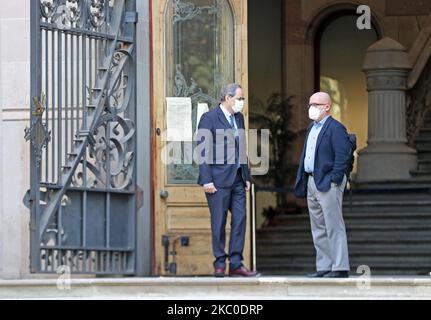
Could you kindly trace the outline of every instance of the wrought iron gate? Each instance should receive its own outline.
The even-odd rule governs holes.
[[[31,184],[28,197],[31,211],[30,233],[31,261],[31,272],[54,273],[65,267],[73,273],[110,274],[135,274],[135,237],[136,217],[135,191],[136,186],[135,167],[136,144],[135,125],[136,106],[135,93],[135,26],[137,19],[135,0],[31,0],[31,93],[33,101],[30,127],[26,129],[26,137],[31,143]]]

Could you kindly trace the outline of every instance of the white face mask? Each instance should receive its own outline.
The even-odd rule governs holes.
[[[312,120],[317,121],[320,117],[322,113],[322,110],[314,106],[311,106],[309,109],[309,118]]]
[[[234,113],[237,113],[242,112],[242,111],[244,107],[244,101],[242,100],[237,100],[236,98],[235,103],[235,104],[232,109],[233,109]]]

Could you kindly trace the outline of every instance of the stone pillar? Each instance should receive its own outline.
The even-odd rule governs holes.
[[[417,151],[407,146],[406,131],[406,101],[405,92],[407,88],[407,77],[411,67],[406,50],[403,46],[394,40],[386,37],[369,47],[366,54],[363,69],[367,78],[367,89],[369,93],[368,138],[368,146],[359,152],[358,169],[356,182],[391,181],[410,179],[410,171],[417,168]]]

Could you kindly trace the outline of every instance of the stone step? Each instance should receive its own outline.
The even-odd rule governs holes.
[[[431,158],[429,159],[418,159],[418,169],[420,170],[431,171]]]
[[[416,143],[419,142],[426,142],[431,143],[431,138],[429,138],[421,134],[420,134],[416,137],[415,141]],[[431,133],[431,130],[427,128],[428,129],[421,129],[421,132],[425,133],[423,134]]]
[[[424,219],[422,222],[414,219],[378,219],[368,218],[363,220],[359,219],[348,219],[344,219],[346,227],[351,231],[363,229],[364,230],[373,230],[374,228],[383,227],[391,228],[393,230],[399,226],[401,226],[399,230],[405,230],[417,228],[422,228],[422,224],[431,225],[431,219],[429,218]],[[308,217],[307,219],[301,220],[292,221],[286,220],[277,220],[277,223],[270,226],[266,226],[258,230],[258,233],[273,232],[289,232],[298,228],[310,228],[310,221]]]
[[[431,279],[427,277],[414,276],[402,277],[373,276],[369,279],[370,283],[364,283],[363,278],[359,278],[354,269],[351,274],[356,276],[346,279],[312,279],[303,277],[304,272],[294,271],[302,277],[270,276],[263,276],[256,278],[239,278],[185,277],[121,278],[93,279],[80,279],[74,278],[70,280],[70,288],[58,290],[58,279],[44,280],[0,280],[0,299],[98,299],[103,300],[124,299],[197,300],[228,300],[249,299],[253,300],[276,299],[431,299]],[[285,273],[282,268],[280,274]],[[370,284],[365,288],[363,284]],[[372,274],[378,274],[377,270]],[[247,305],[247,303],[236,303]],[[313,270],[308,268],[308,272]]]
[[[427,268],[431,271],[431,257],[426,258],[420,257],[387,257],[365,256],[355,257],[357,256],[353,256],[348,260],[352,266],[367,265],[372,269],[377,268],[381,269],[385,268],[392,269],[406,269]],[[267,269],[274,265],[274,267],[282,268],[287,270],[290,267],[302,265],[315,265],[315,259],[314,255],[309,257],[280,257],[276,259],[268,258],[260,258],[256,260],[258,267]]]
[[[378,231],[383,233],[388,232],[392,233],[393,232],[418,232],[423,231],[430,232],[431,228],[431,224],[418,222],[406,224],[379,224],[375,225],[368,223],[350,223],[347,221],[345,221],[347,231],[351,233],[356,232],[365,232],[363,231],[377,232]],[[265,229],[267,233],[275,234],[278,233],[284,233],[289,234],[301,232],[305,232],[310,230],[310,224],[309,223],[305,224],[297,225],[281,226],[277,226]],[[262,230],[262,234],[266,232]]]
[[[429,153],[431,152],[431,148],[427,146],[424,146],[421,148],[420,149],[415,146],[417,151],[419,152],[417,153]]]
[[[357,244],[353,245],[349,244],[349,257],[362,257],[366,256],[383,257],[420,257],[428,259],[431,259],[431,254],[430,245],[422,245],[418,246],[413,244],[409,245],[378,245],[380,244],[369,245],[365,247]],[[315,252],[314,247],[310,244],[299,246],[282,246],[275,248],[268,246],[263,246],[261,245],[257,247],[257,254],[258,258],[273,258],[275,259],[287,257],[315,257]]]
[[[345,224],[348,231],[352,233],[367,231],[379,231],[383,232],[392,231],[402,232],[412,230],[431,230],[431,228],[423,227],[420,222],[416,222],[413,220],[409,220],[405,221],[401,220],[396,221],[390,220],[378,220],[374,221],[372,219],[363,222],[360,220],[345,220]],[[270,234],[279,235],[284,234],[288,237],[291,233],[296,235],[299,232],[308,232],[310,229],[310,222],[308,219],[303,221],[287,222],[279,222],[270,226],[266,226],[258,230],[256,234],[264,236]],[[429,225],[431,224],[431,220],[428,220],[423,223]]]
[[[424,187],[420,192],[416,191],[419,189],[402,190],[402,192],[389,191],[385,192],[377,190],[373,191],[363,192],[360,190],[345,191],[343,201],[345,202],[355,201],[357,202],[359,201],[366,204],[369,201],[385,201],[388,203],[394,201],[400,202],[406,200],[410,200],[410,204],[414,199],[415,201],[430,200],[431,198],[431,185],[427,188]]]
[[[379,236],[375,235],[371,238],[361,237],[354,237],[348,234],[348,242],[350,246],[355,244],[359,245],[368,246],[373,244],[377,245],[392,244],[402,244],[406,245],[411,244],[416,244],[418,245],[423,244],[430,245],[430,251],[431,249],[431,235],[427,236],[421,235],[417,236],[409,235],[400,235],[394,238],[386,236]],[[275,247],[286,245],[287,246],[292,246],[301,245],[312,244],[312,238],[311,233],[307,233],[301,237],[297,237],[288,238],[284,235],[283,237],[265,237],[261,235],[257,235],[257,245],[272,245]]]
[[[312,262],[292,264],[287,265],[274,263],[274,261],[264,262],[257,260],[257,270],[263,275],[269,276],[274,275],[283,275],[288,276],[298,275],[303,276],[311,272],[314,272],[316,267],[314,261]],[[429,277],[430,273],[430,269],[429,265],[417,265],[413,268],[410,266],[400,264],[384,263],[379,264],[375,264],[372,266],[368,266],[372,276],[385,275],[385,276],[394,275],[406,276],[407,275],[425,276]],[[350,275],[357,275],[358,267],[366,265],[362,263],[354,263],[350,262],[351,271]]]
[[[395,227],[397,226],[353,226],[346,224],[346,228],[349,236],[353,238],[361,236],[373,236],[379,234],[379,237],[394,237],[421,236],[425,236],[430,233],[430,227],[409,227],[403,228],[403,226]],[[275,238],[279,236],[288,236],[292,237],[301,236],[301,234],[307,234],[308,238],[308,233],[312,228],[309,226],[293,226],[291,227],[275,227],[265,230],[267,231],[259,231],[259,236],[264,237],[271,236]]]
[[[431,148],[431,141],[425,140],[415,141],[415,146],[416,150],[422,150],[426,149],[427,150],[430,146]]]
[[[417,151],[418,159],[429,159],[431,156],[431,148],[425,147],[420,148],[422,149],[416,149]]]
[[[418,137],[416,138],[420,140],[419,141],[427,139],[431,140],[431,129],[422,129],[420,132]],[[417,141],[415,138],[415,142]]]
[[[431,249],[431,232],[428,230],[415,231],[417,230],[401,231],[392,231],[388,230],[384,232],[380,230],[375,230],[353,231],[347,228],[347,234],[349,242],[358,242],[366,244],[371,243],[391,242],[398,243],[409,243],[417,241],[428,243],[430,243],[430,251]],[[281,232],[269,231],[265,233],[260,232],[256,235],[259,242],[266,240],[273,241],[273,242],[286,240],[287,241],[311,241],[311,229],[307,230],[304,229],[298,232],[293,231],[286,234],[286,232]]]
[[[343,206],[343,214],[346,225],[349,247],[349,252],[352,266],[363,265],[369,265],[373,273],[380,274],[428,274],[431,270],[431,179],[414,179],[414,183],[408,182],[404,186],[404,180],[396,187],[391,183],[389,188],[383,183],[371,183],[368,189],[353,189],[352,195],[345,194]],[[315,255],[308,213],[297,215],[287,215],[276,217],[277,225],[260,229],[257,234],[257,258],[259,270],[271,274],[296,274],[304,274],[315,269]],[[380,187],[373,190],[376,186]]]
[[[356,212],[360,213],[357,210],[363,208],[362,212],[369,212],[378,213],[372,210],[377,207],[380,209],[383,208],[394,208],[394,210],[390,211],[385,210],[385,212],[393,212],[401,210],[410,209],[417,209],[423,206],[428,206],[431,201],[431,195],[426,197],[414,199],[406,197],[395,197],[397,196],[392,197],[382,196],[368,197],[364,196],[361,200],[360,197],[352,197],[344,196],[343,207],[345,209],[355,208]],[[397,210],[397,206],[398,207],[403,208]],[[422,208],[422,213],[424,210]],[[405,212],[409,212],[408,210]],[[411,211],[412,213],[415,211]],[[431,212],[431,206],[430,209]]]
[[[427,209],[431,210],[431,200],[383,200],[357,200],[353,199],[352,201],[346,197],[343,202],[343,213],[346,214],[352,213],[353,214],[368,212],[369,214],[378,213],[406,212],[412,214],[422,212]],[[304,212],[307,212],[306,208],[303,208]],[[428,198],[431,199],[431,196]]]
[[[258,267],[259,272],[264,276],[273,276],[300,277],[305,277],[307,274],[315,271],[315,265],[305,265],[301,267],[293,267],[287,270],[283,269],[274,268],[266,269],[263,267]],[[388,276],[401,278],[402,277],[429,277],[429,269],[426,268],[414,270],[416,271],[401,269],[392,269],[389,271],[385,269],[374,268],[372,271],[372,277],[388,277]],[[351,265],[350,278],[357,276],[361,276],[364,271],[358,270],[358,266]]]
[[[431,118],[430,116],[426,116],[425,118],[424,116],[424,128],[430,127],[431,125]]]
[[[431,219],[431,208],[429,209],[423,209],[428,211],[410,213],[400,212],[384,212],[366,213],[362,212],[352,213],[344,213],[343,216],[346,221],[357,221],[355,220],[363,221],[368,219],[377,220],[381,219],[390,221],[399,219],[404,220],[411,220],[415,221],[418,219]],[[307,211],[305,214],[289,215],[278,215],[277,219],[283,222],[288,222],[305,221],[309,222],[309,216]]]
[[[350,260],[350,267],[351,275],[355,274],[360,266],[363,266],[368,269],[369,268],[371,275],[425,275],[429,277],[431,269],[427,263],[419,264],[415,261],[414,268],[409,262],[402,264],[398,262],[392,262],[370,263],[364,260],[358,261],[354,261]],[[298,263],[279,262],[279,263],[269,260],[257,260],[256,265],[258,271],[263,275],[269,276],[272,275],[305,275],[316,270],[315,258],[310,260],[310,261]]]
[[[376,207],[371,206],[367,206],[365,207],[357,205],[357,206],[353,205],[352,207],[349,203],[344,203],[343,206],[343,212],[344,214],[351,213],[353,214],[363,212],[366,210],[372,213],[382,212],[389,213],[400,209],[399,206],[395,205],[388,207],[390,206],[381,206],[383,207],[375,206]],[[424,208],[420,205],[415,206],[417,207],[410,206],[406,206],[404,209],[409,212],[411,213],[418,212],[422,212]]]
[[[354,181],[353,192],[357,191],[366,192],[368,191],[377,192],[377,191],[386,192],[394,190],[398,192],[402,192],[402,190],[419,190],[423,192],[430,189],[431,185],[431,178],[427,179],[422,178],[418,177],[413,177],[408,179],[396,181],[381,181],[361,183],[361,182]],[[423,159],[429,157],[431,160],[431,147],[429,151],[422,153]]]
[[[431,160],[431,152],[424,152],[420,151],[422,152],[418,152],[418,160]]]
[[[411,173],[413,177],[417,177],[419,176],[425,178],[431,178],[431,170],[427,170],[421,169],[423,170],[415,170],[411,171]]]
[[[431,255],[431,249],[428,243],[417,244],[413,243],[408,244],[404,243],[398,244],[391,243],[377,243],[364,245],[359,243],[349,243],[349,251],[353,254],[366,253],[364,252],[373,253],[380,253],[383,255],[391,255],[400,252],[405,255],[411,254],[424,254]],[[307,255],[310,253],[314,254],[314,247],[310,242],[293,245],[289,244],[282,244],[277,246],[273,246],[272,243],[267,242],[265,243],[258,243],[257,248],[257,252],[258,256],[262,256],[276,254],[290,254]]]

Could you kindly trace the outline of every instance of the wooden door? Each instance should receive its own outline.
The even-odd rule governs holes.
[[[185,154],[195,143],[176,141],[164,141],[169,138],[166,134],[168,116],[172,120],[171,108],[165,99],[170,97],[191,98],[191,125],[186,123],[188,118],[178,117],[181,129],[185,129],[181,124],[195,132],[196,128],[198,103],[206,105],[210,108],[218,106],[218,95],[222,85],[231,82],[239,82],[248,95],[247,60],[247,0],[160,0],[152,2],[153,82],[154,173],[154,217],[155,231],[154,235],[155,273],[161,275],[173,274],[182,275],[208,275],[213,273],[213,259],[211,243],[210,215],[202,187],[197,185],[198,166],[194,164],[167,164],[164,160],[172,145]],[[248,226],[244,254],[244,264],[250,267],[250,231]],[[227,245],[229,240],[229,218],[227,224]],[[245,118],[248,127],[248,114],[246,110]]]

